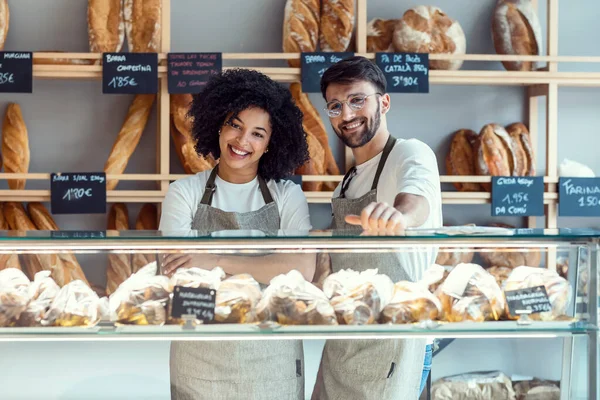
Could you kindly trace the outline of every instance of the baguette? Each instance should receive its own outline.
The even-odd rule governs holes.
[[[158,230],[158,213],[156,205],[149,203],[143,205],[138,215],[135,226],[135,230],[147,230],[154,231]],[[145,254],[139,253],[134,253],[132,257],[132,269],[133,273],[137,272],[143,267],[153,261],[157,261],[156,254],[150,253]]]
[[[100,53],[109,52],[120,52],[125,38],[125,26],[123,16],[123,0],[88,0],[87,20],[88,22],[88,36],[90,52]]]
[[[322,0],[322,6],[320,22],[320,50],[328,52],[341,52],[346,51],[349,47],[353,32],[355,23],[355,4],[354,0]]]
[[[123,8],[125,28],[129,51],[132,52],[158,52],[161,41],[161,0],[124,0]]]
[[[291,53],[310,52],[316,51],[319,35],[321,0],[287,0],[285,10],[283,28],[283,51]],[[300,60],[289,60],[288,64],[292,67],[296,68],[300,67]]]
[[[10,15],[8,1],[6,0],[0,0],[0,50],[4,50],[5,43],[7,38],[9,27]]]
[[[8,268],[15,268],[19,270],[22,270],[19,260],[18,253],[10,253],[8,254],[0,254],[0,270]],[[0,230],[5,231],[9,230],[10,228],[4,216],[4,205],[0,202]]]
[[[23,119],[20,106],[15,103],[10,103],[7,107],[3,123],[2,140],[2,152],[4,167],[5,171],[11,173],[27,173],[29,168],[30,158],[30,152],[27,128]],[[24,190],[26,182],[26,179],[9,179],[8,182],[10,189],[17,190]]]
[[[107,161],[104,167],[105,174],[123,174],[129,160],[140,140],[142,134],[146,126],[156,95],[152,94],[145,94],[143,95],[136,95],[130,106],[124,123],[114,143]],[[107,180],[107,190],[112,190],[118,185],[118,179]]]
[[[27,210],[34,224],[38,230],[49,231],[54,231],[59,230],[59,228],[49,212],[42,203],[32,202],[27,204]],[[81,280],[89,286],[89,283],[76,257],[73,253],[58,253],[58,256],[62,262],[63,266],[68,274],[70,275],[70,280]]]
[[[107,269],[107,280],[106,291],[107,295],[112,294],[119,286],[124,281],[131,276],[132,272],[131,260],[129,254],[112,253],[108,255],[109,261]],[[124,203],[115,203],[110,208],[107,225],[108,230],[115,230],[120,231],[125,230],[129,230],[129,222],[128,211]]]

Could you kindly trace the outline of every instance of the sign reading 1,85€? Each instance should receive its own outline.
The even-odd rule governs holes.
[[[103,53],[102,75],[103,77],[103,94],[156,94],[158,90],[158,55],[155,53]]]
[[[429,93],[429,55],[426,53],[376,53],[376,63],[383,72],[386,78],[388,92],[409,93]]]

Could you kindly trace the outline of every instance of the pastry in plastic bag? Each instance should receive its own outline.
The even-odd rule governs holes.
[[[216,294],[215,321],[222,323],[250,323],[257,320],[256,313],[256,307],[261,298],[262,292],[259,284],[250,274],[239,274],[231,277],[221,282]]]
[[[514,269],[508,278],[505,283],[504,292],[509,291],[534,287],[539,286],[545,286],[549,301],[552,307],[552,311],[532,314],[528,315],[532,319],[545,321],[554,320],[566,314],[572,298],[572,288],[569,282],[563,278],[555,271],[544,268],[537,268],[522,266]],[[507,308],[507,315],[509,319],[518,319],[518,316],[510,315]]]
[[[49,325],[66,327],[81,326],[90,327],[96,325],[100,320],[102,316],[101,308],[101,300],[92,289],[81,280],[74,280],[62,287],[54,299],[42,323],[45,326]]]
[[[377,269],[371,269],[360,272],[344,269],[327,277],[323,284],[323,293],[330,299],[330,303],[333,307],[339,324],[352,325],[359,325],[376,323],[383,308],[391,300],[393,289],[393,283],[387,275],[377,274]]]
[[[516,400],[515,393],[510,378],[501,372],[495,372],[487,372],[463,374],[441,378],[433,382],[431,390],[431,398],[437,400]]]
[[[314,285],[305,280],[303,276],[297,270],[292,270],[285,274],[279,275],[273,278],[265,291],[261,300],[257,306],[257,314],[260,321],[275,321],[284,325],[337,325],[335,312],[324,293]]]
[[[472,321],[479,322],[490,320],[498,320],[502,318],[505,306],[505,297],[494,277],[477,264],[458,264],[449,274],[442,285],[438,287],[435,294],[441,302],[443,311],[443,319],[450,322]]]
[[[510,274],[513,270],[512,268],[500,266],[493,266],[487,269],[487,271],[495,278],[498,285],[501,289],[503,287],[506,280]]]
[[[170,291],[172,292],[175,286],[198,288],[200,287],[214,289],[218,289],[221,282],[226,276],[226,275],[222,268],[216,267],[211,270],[204,269],[196,267],[191,267],[189,268],[180,268],[173,274],[169,281]]]
[[[22,312],[26,309],[29,302],[29,296],[27,290],[30,283],[28,278],[21,270],[14,268],[8,268],[0,271],[0,327],[13,326],[19,318]]]
[[[535,379],[517,382],[513,382],[513,387],[515,391],[517,400],[560,400],[560,381],[551,381]]]
[[[423,273],[423,278],[418,282],[427,287],[431,293],[435,293],[437,289],[445,280],[448,276],[453,267],[433,264]]]
[[[394,286],[394,292],[391,300],[384,308],[381,315],[381,323],[388,323],[399,324],[417,322],[427,320],[436,320],[442,311],[441,303],[427,288],[426,286],[420,283],[405,281],[399,281]]]
[[[40,326],[43,319],[50,306],[60,290],[59,286],[51,277],[51,271],[39,271],[34,277],[34,281],[28,286],[28,296],[30,300],[26,309],[20,316],[18,323],[19,326],[28,327]]]

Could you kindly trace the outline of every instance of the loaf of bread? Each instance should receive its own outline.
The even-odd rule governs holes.
[[[196,152],[195,145],[191,130],[192,128],[191,119],[187,117],[190,105],[192,101],[192,96],[188,94],[172,94],[170,98],[171,126],[171,136],[173,140],[178,157],[184,169],[187,174],[193,174],[211,169],[217,164],[213,157],[203,157]]]
[[[0,0],[0,51],[4,49],[5,44],[8,33],[9,27],[10,15],[8,1],[6,0]]]
[[[109,261],[107,269],[107,282],[106,291],[107,295],[112,294],[119,286],[119,285],[132,275],[132,267],[130,255],[118,253],[112,254],[112,253],[108,255]],[[127,207],[124,203],[114,203],[111,207],[109,212],[107,226],[108,230],[117,230],[115,231],[129,230],[129,219]]]
[[[158,230],[158,213],[157,208],[154,204],[148,203],[142,206],[138,215],[135,226],[135,230],[149,230],[154,231]],[[134,253],[132,256],[132,270],[134,273],[138,271],[147,264],[157,261],[156,254],[150,253]]]
[[[542,36],[540,23],[531,0],[499,0],[494,11],[492,22],[492,37],[495,50],[498,54],[507,55],[541,55],[542,47]],[[503,61],[502,63],[505,69],[515,71],[530,71],[536,69],[536,63],[529,61]]]
[[[394,52],[393,41],[393,36],[395,27],[399,20],[393,19],[388,20],[376,18],[369,21],[367,25],[367,52]]]
[[[30,160],[30,152],[27,128],[23,118],[20,106],[15,103],[11,103],[7,106],[3,123],[2,138],[2,154],[5,171],[11,173],[27,173],[29,168]],[[9,188],[15,190],[24,190],[26,182],[26,179],[8,179]]]
[[[14,253],[9,254],[0,254],[0,270],[11,268],[15,268],[19,270],[22,270],[19,260],[18,254]],[[4,231],[11,230],[4,216],[4,204],[0,202],[0,230]]]
[[[123,0],[88,0],[88,8],[87,12],[88,26],[88,35],[90,51],[99,53],[110,52],[117,52],[121,51],[125,35],[125,27],[123,15]]]
[[[313,134],[309,132],[304,124],[303,124],[306,135],[309,153],[309,159],[305,164],[298,168],[295,173],[299,175],[325,175],[325,155],[324,150],[318,139]],[[303,182],[302,185],[303,190],[308,191],[321,191],[323,187],[323,182],[317,181],[311,181],[309,182]]]
[[[321,0],[287,0],[285,10],[283,25],[283,51],[289,53],[312,52],[316,51],[319,35]],[[300,60],[289,60],[289,66],[297,68],[300,66]]]
[[[161,0],[124,0],[123,9],[126,35],[128,44],[128,48],[130,52],[159,52],[161,37]]]
[[[129,160],[140,140],[142,134],[147,124],[156,95],[151,94],[136,95],[130,106],[124,123],[112,147],[111,152],[104,167],[105,174],[123,174]],[[118,180],[112,179],[107,181],[107,190],[114,190],[118,183]]]
[[[42,203],[32,202],[27,204],[27,210],[34,224],[38,230],[49,231],[59,230],[59,228],[49,212]],[[89,285],[89,283],[76,257],[73,253],[63,253],[57,253],[67,273],[70,275],[69,281],[78,279]]]
[[[466,40],[465,35],[459,23],[448,16],[439,8],[432,6],[417,6],[406,11],[395,27],[393,41],[395,50],[399,52],[416,52],[436,54],[466,54]],[[463,60],[429,60],[430,69],[441,70],[458,70],[463,65]]]
[[[497,124],[487,124],[482,129],[478,137],[476,144],[476,155],[475,168],[478,175],[503,176],[508,176],[513,175],[515,163],[515,154],[511,139],[505,128]],[[491,183],[481,183],[485,190],[491,191]]]
[[[453,248],[440,248],[438,254],[436,258],[435,264],[443,266],[455,266],[461,263],[469,263],[473,260],[474,254],[472,250],[465,248],[461,249]]]
[[[477,134],[473,131],[469,129],[460,129],[452,134],[453,136],[449,151],[446,158],[446,171],[448,175],[461,175],[472,176],[476,174],[475,167],[475,147],[477,140]],[[479,191],[481,187],[478,183],[470,183],[454,182],[453,185],[460,191]]]
[[[531,142],[529,133],[527,128],[524,124],[517,122],[507,126],[506,129],[513,142],[513,147],[515,151],[517,167],[515,171],[515,175],[522,176],[535,176],[535,160],[533,148]]]
[[[322,0],[319,41],[321,51],[332,52],[341,52],[346,51],[349,47],[355,24],[355,0]]]

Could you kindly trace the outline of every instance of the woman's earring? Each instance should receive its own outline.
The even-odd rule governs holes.
[[[221,129],[219,129],[218,133],[219,137],[221,133]]]
[[[268,153],[269,149],[267,148],[265,151],[265,153]]]

